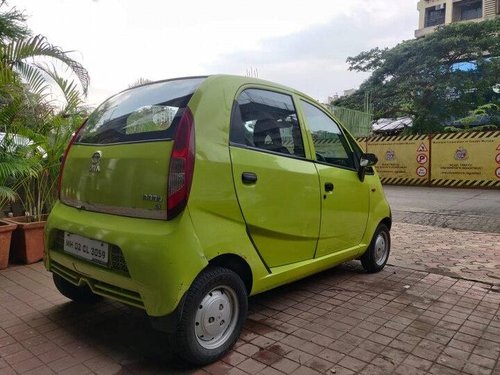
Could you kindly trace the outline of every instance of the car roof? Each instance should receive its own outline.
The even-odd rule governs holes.
[[[139,87],[165,82],[177,80],[188,79],[208,78],[212,81],[229,81],[236,84],[240,85],[253,84],[261,86],[267,86],[291,92],[300,96],[307,98],[312,101],[316,103],[316,100],[308,95],[290,87],[274,82],[258,78],[243,76],[227,74],[214,74],[212,75],[188,76],[167,79],[150,82],[145,83],[122,91],[122,92],[130,90]]]

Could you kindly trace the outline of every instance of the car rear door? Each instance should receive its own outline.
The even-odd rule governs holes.
[[[313,163],[305,158],[305,149],[292,96],[264,89],[245,89],[238,95],[233,107],[230,140],[230,150],[234,182],[240,208],[247,226],[247,231],[258,252],[269,267],[276,267],[313,258],[318,237],[320,221],[320,196],[317,171]]]
[[[358,179],[355,156],[348,142],[341,129],[331,117],[317,105],[305,100],[301,100],[301,111],[306,125],[310,133],[310,139],[313,143],[321,192],[321,226],[317,249],[315,257],[319,257],[333,253],[356,251],[365,231],[369,212],[369,184]]]

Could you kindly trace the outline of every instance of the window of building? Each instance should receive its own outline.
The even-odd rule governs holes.
[[[461,21],[482,18],[483,14],[483,7],[482,0],[465,0],[454,3],[453,8],[453,21]]]
[[[442,4],[435,6],[426,8],[425,15],[425,27],[429,27],[434,26],[441,25],[445,23],[446,4]]]

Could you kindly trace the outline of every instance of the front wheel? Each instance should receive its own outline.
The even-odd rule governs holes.
[[[237,274],[228,269],[220,267],[209,267],[196,278],[187,293],[181,320],[173,338],[176,344],[174,350],[179,357],[188,362],[198,365],[204,365],[215,361],[223,356],[234,344],[238,338],[246,318],[248,306],[247,292],[244,283]]]
[[[380,224],[377,228],[375,232],[369,247],[366,252],[362,255],[361,260],[362,265],[365,270],[370,273],[378,272],[382,270],[386,264],[388,260],[390,251],[390,233],[388,227],[384,224]]]

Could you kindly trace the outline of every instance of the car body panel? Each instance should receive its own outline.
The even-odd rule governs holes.
[[[369,212],[364,233],[359,240],[359,229],[355,235],[344,234],[344,248],[337,251],[318,251],[314,259],[315,243],[318,235],[322,196],[320,176],[324,169],[314,158],[314,148],[305,124],[300,120],[306,153],[304,161],[261,153],[255,160],[263,172],[258,171],[262,182],[269,179],[269,184],[263,191],[272,195],[271,200],[279,200],[283,187],[282,183],[298,185],[299,175],[278,177],[272,168],[301,169],[308,181],[301,189],[310,191],[306,199],[295,200],[287,213],[305,218],[306,224],[288,229],[280,226],[284,215],[264,219],[278,228],[270,232],[288,234],[287,244],[279,248],[281,255],[269,258],[270,266],[266,263],[265,254],[261,250],[278,240],[263,231],[262,238],[253,242],[248,233],[260,226],[243,217],[236,192],[248,186],[238,186],[241,172],[253,163],[243,148],[236,149],[229,145],[229,132],[232,107],[236,97],[246,87],[266,88],[291,95],[295,102],[302,98],[312,99],[292,89],[254,78],[218,75],[206,77],[187,104],[193,114],[195,129],[195,159],[193,179],[187,207],[173,220],[148,219],[88,211],[83,207],[71,207],[61,202],[55,204],[47,223],[45,265],[49,270],[59,273],[58,264],[71,271],[75,279],[63,274],[70,282],[93,284],[99,286],[100,282],[115,288],[116,295],[99,288],[99,293],[122,302],[137,305],[118,294],[121,289],[136,293],[148,315],[158,317],[167,315],[176,309],[193,281],[211,262],[229,255],[237,257],[251,269],[251,294],[255,294],[298,279],[361,255],[367,249],[376,228],[382,220],[390,220],[390,211],[376,172],[365,177],[365,184],[369,189]],[[152,202],[145,201],[140,193],[149,193],[161,196],[167,180],[168,160],[158,155],[170,154],[172,143],[164,142],[119,146],[108,145],[102,152],[113,157],[101,164],[102,177],[95,178],[88,175],[92,146],[74,146],[70,148],[62,183],[63,193],[82,200],[81,191],[69,191],[67,184],[69,180],[94,188],[84,193],[98,202],[101,196],[97,193],[100,188],[108,202],[118,205],[154,209]],[[55,238],[58,231],[65,231],[112,244],[120,248],[127,265],[129,274],[125,275],[81,259],[67,255],[57,248]],[[296,243],[292,238],[305,238],[308,244],[292,257],[285,251]],[[138,160],[116,161],[121,175],[112,173],[108,181],[105,174],[113,172],[111,161],[134,156]],[[356,196],[341,202],[340,210],[353,204],[360,210]],[[248,209],[261,198],[247,195]],[[336,225],[361,215],[350,216],[343,214]],[[158,171],[144,171],[153,166],[158,166]],[[257,220],[259,214],[255,210],[253,220]],[[232,155],[236,161],[233,174]],[[345,183],[353,179],[344,177]]]
[[[102,211],[127,216],[149,217],[160,219],[166,219],[166,201],[168,164],[173,144],[171,140],[153,142],[129,143],[113,145],[85,145],[77,144],[72,146],[68,153],[62,180],[61,200],[65,203],[77,207],[82,206],[91,211]],[[97,162],[93,162],[93,157],[97,152],[100,156]]]
[[[356,171],[331,166],[322,164],[316,164],[319,176],[323,197],[322,201],[321,220],[321,229],[319,237],[317,250],[315,256],[318,257],[358,246],[361,242],[365,231],[370,206],[369,185],[366,180],[362,182],[359,179]],[[325,191],[325,184],[332,183],[334,187],[332,191]]]
[[[316,247],[320,223],[320,196],[317,172],[313,163],[308,161],[284,156],[237,147],[230,147],[233,170],[234,182],[240,207],[251,236],[259,252],[268,266],[273,267],[289,264],[313,258]],[[242,173],[255,173],[258,180],[254,183],[245,183],[242,179]]]
[[[128,291],[137,292],[148,314],[152,316],[161,316],[172,312],[196,276],[208,263],[198,239],[194,232],[188,212],[174,221],[167,221],[133,218],[87,211],[68,206],[58,202],[49,216],[46,226],[46,245],[49,250],[44,259],[46,267],[51,270],[62,270],[78,274],[83,279],[102,282]],[[129,276],[79,258],[67,255],[60,248],[56,248],[55,241],[56,230],[76,234],[118,246],[122,252],[128,268]],[[127,301],[102,291],[100,294],[127,303]],[[60,275],[68,279],[66,274],[56,271]]]

